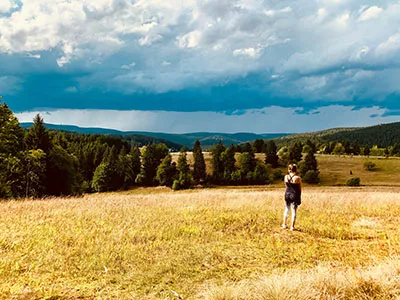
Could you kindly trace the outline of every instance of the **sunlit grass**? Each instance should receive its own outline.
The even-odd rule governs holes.
[[[400,230],[398,226],[400,217],[400,197],[394,189],[352,188],[305,188],[303,202],[299,210],[298,231],[292,232],[280,229],[283,208],[282,189],[257,187],[242,189],[209,189],[174,192],[164,188],[140,189],[122,193],[96,194],[79,198],[0,202],[0,297],[5,298],[108,298],[112,299],[151,298],[176,298],[176,292],[184,298],[219,298],[240,293],[242,298],[252,299],[241,284],[251,282],[249,290],[268,292],[271,278],[284,278],[310,272],[319,278],[322,268],[326,268],[325,281],[335,286],[334,272],[343,272],[344,277],[359,269],[362,275],[371,267],[384,263],[389,256],[396,262],[400,251]],[[315,290],[322,284],[315,278]],[[384,289],[385,284],[377,281],[377,286]]]

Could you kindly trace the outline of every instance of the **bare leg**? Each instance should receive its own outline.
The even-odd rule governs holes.
[[[289,229],[294,230],[296,219],[297,207],[298,207],[294,202],[292,205],[292,221],[291,228]]]
[[[287,228],[287,221],[290,209],[290,204],[286,203],[286,206],[284,212],[283,221],[282,228]]]

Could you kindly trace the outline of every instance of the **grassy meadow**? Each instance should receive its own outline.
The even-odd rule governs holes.
[[[400,293],[400,203],[395,170],[400,167],[400,160],[376,159],[378,170],[371,172],[362,170],[363,158],[319,156],[322,186],[304,186],[303,203],[298,210],[297,231],[281,230],[284,190],[281,183],[269,186],[198,189],[174,192],[166,188],[141,188],[124,192],[86,195],[79,198],[66,198],[0,202],[0,299],[327,299],[399,299]],[[349,176],[349,169],[366,185],[358,188],[325,185],[343,184]]]
[[[142,189],[118,193],[89,195],[79,198],[1,202],[0,230],[0,297],[20,299],[158,299],[288,299],[296,295],[304,299],[347,299],[392,298],[400,294],[400,228],[400,196],[394,188],[305,188],[303,202],[299,210],[298,231],[281,230],[282,200],[283,188],[256,187],[244,189],[209,189],[174,192],[164,188]]]

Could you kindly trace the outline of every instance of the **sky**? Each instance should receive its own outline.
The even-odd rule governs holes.
[[[386,0],[144,0],[0,0],[0,94],[21,122],[29,122],[39,112],[47,123],[109,128],[127,131],[145,131],[179,133],[200,131],[273,133],[286,132],[308,132],[337,127],[358,127],[400,121],[400,0]]]

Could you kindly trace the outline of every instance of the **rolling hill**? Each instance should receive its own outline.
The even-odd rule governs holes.
[[[199,140],[203,148],[207,149],[219,142],[220,139],[225,145],[236,144],[253,141],[257,139],[262,139],[267,140],[289,135],[288,133],[257,134],[253,133],[213,133],[207,132],[187,133],[179,134],[161,133],[138,131],[130,131],[128,132],[102,128],[86,128],[69,125],[62,125],[46,124],[46,127],[50,129],[81,133],[86,134],[108,134],[121,136],[134,142],[139,141],[144,144],[151,142],[163,142],[168,146],[175,145],[171,148],[175,148],[182,145],[190,149],[196,140]],[[21,127],[28,128],[34,123],[21,123]]]
[[[400,122],[393,123],[381,124],[365,127],[336,128],[307,133],[296,134],[280,137],[274,140],[277,145],[289,144],[298,141],[304,142],[308,139],[318,143],[330,141],[343,141],[348,140],[350,143],[356,141],[361,145],[370,145],[368,146],[378,145],[381,147],[387,147],[396,143],[400,144]]]

